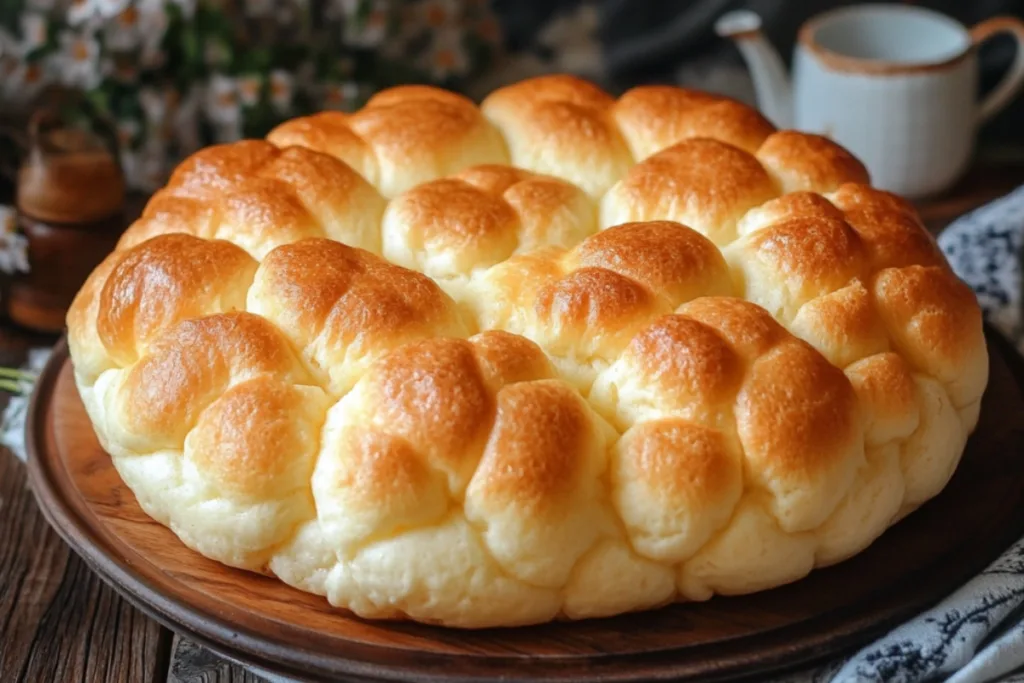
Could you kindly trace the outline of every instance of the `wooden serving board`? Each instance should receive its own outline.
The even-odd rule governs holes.
[[[866,551],[846,562],[779,589],[749,596],[722,598],[609,619],[555,623],[528,628],[459,631],[408,623],[368,622],[333,608],[322,598],[298,591],[272,579],[223,566],[186,549],[173,534],[144,515],[97,441],[75,388],[66,346],[59,344],[38,384],[29,415],[27,441],[30,457],[30,477],[38,502],[51,524],[98,574],[140,608],[173,629],[229,657],[268,671],[302,680],[403,680],[462,681],[501,678],[507,681],[718,681],[767,677],[768,673],[798,666],[859,646],[950,592],[984,567],[1024,531],[1024,364],[1002,338],[990,332],[991,377],[978,426],[955,476],[942,494],[890,530]]]

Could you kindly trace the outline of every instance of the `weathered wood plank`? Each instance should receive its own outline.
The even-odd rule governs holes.
[[[27,486],[25,466],[5,449],[0,449],[0,681],[32,683],[73,681],[123,683],[165,681],[171,641],[171,633],[132,607],[94,575],[46,524]]]
[[[175,634],[171,654],[171,661],[167,683],[272,683],[267,680],[225,659],[192,641]],[[366,679],[360,679],[352,677],[339,678],[336,683],[366,683]]]
[[[168,683],[266,683],[265,679],[256,675],[202,647],[189,639],[175,635],[172,649]]]

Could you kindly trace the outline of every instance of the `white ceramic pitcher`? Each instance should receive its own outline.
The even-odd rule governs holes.
[[[760,18],[751,11],[730,12],[716,22],[717,33],[734,39],[751,70],[760,108],[776,125],[826,135],[856,154],[866,165],[876,186],[915,198],[946,190],[963,172],[971,160],[977,126],[1004,108],[1024,85],[1024,21],[1010,17],[995,17],[969,29],[953,19],[935,11],[910,5],[870,4],[835,9],[811,19],[801,29],[795,53],[792,88],[779,56],[760,32]],[[977,45],[1000,32],[1012,35],[1017,40],[1016,60],[998,86],[979,103]]]

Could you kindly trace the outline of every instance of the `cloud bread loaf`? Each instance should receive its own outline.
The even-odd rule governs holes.
[[[209,147],[186,159],[80,291],[68,315],[68,335],[77,384],[100,441],[145,512],[172,529],[188,547],[228,565],[266,573],[365,617],[409,619],[458,627],[484,627],[602,616],[778,586],[855,554],[947,484],[976,421],[989,370],[979,308],[905,200],[872,188],[863,165],[827,138],[775,129],[755,111],[732,100],[677,88],[642,86],[615,98],[576,78],[552,75],[497,90],[478,107],[461,96],[422,86],[384,90],[355,114],[325,113],[284,123],[265,139]]]

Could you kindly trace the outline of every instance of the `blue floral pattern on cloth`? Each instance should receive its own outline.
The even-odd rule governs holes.
[[[1024,353],[1024,324],[1022,320],[1023,289],[1021,258],[1024,247],[1024,185],[1010,194],[959,219],[942,234],[940,246],[958,275],[974,289],[988,321],[1014,342],[1018,349]]]
[[[1021,539],[984,571],[936,606],[899,627],[845,661],[833,662],[814,670],[777,679],[774,683],[923,683],[933,681],[956,683],[1024,682],[1024,539]]]

